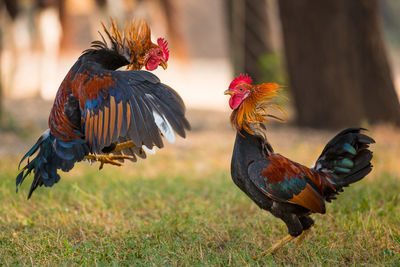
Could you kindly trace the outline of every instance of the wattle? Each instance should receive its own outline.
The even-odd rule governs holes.
[[[156,70],[154,69],[158,69],[157,68],[160,63],[161,62],[157,59],[150,58],[147,62],[147,64],[145,66],[146,70],[151,71]]]
[[[242,101],[243,101],[242,97],[236,95],[232,95],[230,99],[229,98],[229,102],[230,108],[234,110],[234,109],[238,108]]]

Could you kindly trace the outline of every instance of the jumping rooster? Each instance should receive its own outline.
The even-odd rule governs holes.
[[[237,132],[231,164],[231,174],[234,182],[245,193],[262,209],[269,211],[275,216],[283,220],[288,229],[289,235],[266,251],[262,255],[269,254],[299,236],[298,241],[302,239],[307,231],[315,223],[310,216],[313,213],[326,213],[325,201],[330,202],[345,187],[360,180],[368,174],[372,169],[371,161],[372,153],[368,148],[370,143],[375,143],[373,139],[361,133],[362,128],[351,128],[344,130],[338,134],[327,144],[313,167],[309,168],[290,160],[279,154],[275,153],[267,139],[264,124],[268,117],[281,120],[282,116],[271,115],[271,107],[283,111],[271,101],[276,96],[280,86],[274,83],[268,83],[253,85],[250,77],[246,75],[241,75],[232,81],[225,94],[230,95],[229,104],[233,110],[230,120]]]
[[[174,142],[175,138],[174,132],[183,137],[190,126],[185,117],[185,106],[179,95],[172,89],[163,83],[154,75],[146,71],[139,71],[143,66],[148,70],[153,70],[160,66],[166,68],[169,55],[166,41],[160,37],[155,44],[151,42],[149,28],[143,20],[131,21],[121,33],[113,20],[110,31],[102,24],[107,37],[111,44],[110,48],[102,34],[102,41],[94,41],[91,48],[84,51],[65,77],[57,93],[49,118],[49,127],[22,159],[20,163],[38,151],[36,157],[27,163],[16,178],[17,189],[30,172],[34,170],[34,178],[28,195],[28,199],[39,185],[51,186],[59,181],[58,169],[67,172],[72,169],[75,163],[84,159],[101,162],[100,169],[105,162],[120,166],[124,159],[136,160],[136,156],[146,158],[145,152],[153,152],[153,147],[163,148],[162,135],[170,142]],[[123,66],[127,66],[128,71],[115,70]]]

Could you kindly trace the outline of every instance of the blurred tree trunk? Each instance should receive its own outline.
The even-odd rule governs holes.
[[[4,8],[9,17],[14,21],[17,17],[20,11],[20,1],[16,0],[3,0],[5,1],[0,0],[0,12],[1,14],[5,14],[5,12],[3,12],[3,8]],[[1,55],[2,57],[4,27],[0,27],[0,127],[1,129],[4,125],[4,112],[3,105],[4,97],[2,75],[1,66],[2,60]],[[6,19],[3,17],[1,18],[0,19],[0,25],[5,24]]]
[[[0,68],[0,130],[3,126],[3,95],[2,78],[2,74],[3,76],[1,69],[1,65]],[[2,62],[2,50],[3,46],[2,39],[2,28],[0,28],[0,66]]]
[[[16,0],[3,0],[5,1],[0,0],[0,13],[5,14],[5,12],[2,12],[4,7],[6,12],[12,20],[15,20],[18,14],[19,9],[18,6],[18,1]],[[1,66],[0,67],[0,128],[2,128],[4,123],[3,118],[4,114],[3,109],[3,90]],[[1,63],[1,58],[3,46],[3,32],[4,28],[0,26],[0,65]],[[5,22],[5,18],[0,18],[0,22],[3,23]]]
[[[179,59],[183,60],[187,60],[188,56],[187,46],[182,29],[181,20],[182,22],[181,8],[179,8],[178,1],[174,0],[161,0],[161,6],[164,12],[166,19],[167,23],[167,27],[168,33],[171,39],[173,51],[174,51],[174,55],[177,55]]]
[[[297,111],[297,120],[300,125],[322,128],[334,128],[359,125],[362,121],[367,120],[372,123],[381,122],[390,122],[400,125],[400,105],[394,87],[383,41],[379,9],[377,0],[295,0],[280,0],[279,5],[289,77]]]
[[[261,72],[259,60],[261,56],[275,51],[274,38],[272,32],[270,7],[274,3],[270,0],[225,0],[227,13],[231,52],[235,75],[245,72],[249,74],[255,82],[260,82],[263,76]]]

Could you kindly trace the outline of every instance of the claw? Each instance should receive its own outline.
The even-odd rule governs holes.
[[[122,166],[122,163],[121,163],[115,160],[126,159],[133,159],[133,156],[125,155],[114,155],[110,154],[106,155],[95,155],[91,154],[84,157],[91,162],[98,161],[100,162],[99,171],[103,168],[104,164],[109,164],[117,166]],[[112,153],[124,150],[124,149],[131,148],[135,147],[135,145],[132,141],[128,141],[126,142],[117,144],[113,151],[110,152]]]
[[[96,155],[90,154],[85,157],[85,159],[92,161],[99,161],[100,163],[99,170],[101,170],[103,168],[104,164],[109,164],[117,166],[122,166],[122,163],[121,163],[115,160],[126,159],[130,159],[134,158],[132,156],[124,155]]]

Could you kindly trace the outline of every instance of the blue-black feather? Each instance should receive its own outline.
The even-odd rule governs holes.
[[[80,161],[90,152],[84,139],[75,139],[68,141],[63,141],[58,139],[50,133],[48,129],[39,139],[37,143],[33,146],[23,158],[20,162],[33,155],[37,150],[38,152],[35,158],[24,166],[19,174],[17,175],[16,180],[17,192],[18,188],[29,174],[33,171],[34,173],[34,178],[28,195],[28,199],[30,198],[34,190],[39,186],[44,185],[50,187],[59,181],[60,177],[56,170],[60,169],[66,171],[71,170],[76,162]]]

